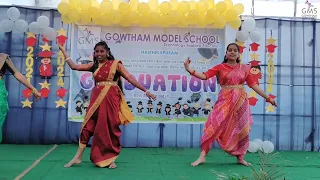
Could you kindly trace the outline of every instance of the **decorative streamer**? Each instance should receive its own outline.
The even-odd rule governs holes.
[[[26,45],[27,43],[27,57],[25,62],[26,64],[26,77],[29,82],[31,82],[33,72],[34,60],[33,54],[34,52],[34,47],[36,43],[37,39],[36,40],[36,35],[30,32],[27,32]],[[22,109],[23,108],[27,107],[32,108],[32,106],[33,102],[29,101],[29,97],[30,99],[32,96],[32,90],[28,88],[22,90],[23,94],[23,95],[26,99],[25,101],[21,101],[22,105]]]
[[[58,66],[57,69],[58,74],[57,75],[59,78],[57,84],[60,88],[56,91],[56,95],[61,98],[57,101],[55,101],[56,105],[56,108],[61,107],[62,107],[66,108],[66,104],[68,102],[63,100],[63,99],[65,96],[67,91],[68,90],[64,88],[64,79],[63,81],[64,73],[64,69],[65,59],[63,53],[60,51],[59,50],[57,61]],[[58,32],[57,41],[57,43],[64,46],[67,40],[66,31],[62,28],[56,32]]]
[[[272,94],[273,92],[274,73],[275,68],[274,67],[274,63],[273,58],[274,60],[274,54],[275,50],[277,47],[275,44],[276,40],[272,38],[272,32],[271,30],[271,35],[269,39],[267,39],[267,47],[266,45],[268,61],[267,62],[267,74],[268,72],[267,79],[267,93],[269,93],[269,97],[273,99],[277,98],[276,97],[276,96]],[[266,107],[266,112],[273,112],[275,111],[273,106],[269,103],[268,104]]]

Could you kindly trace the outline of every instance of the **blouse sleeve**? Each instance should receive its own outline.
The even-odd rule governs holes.
[[[248,74],[246,78],[246,82],[249,87],[251,88],[258,83],[254,80],[254,79],[251,73],[250,72],[250,67],[249,67],[247,72]]]
[[[210,69],[206,72],[203,73],[206,75],[206,79],[208,79],[215,76],[219,74],[220,67],[220,63],[219,65],[217,65]]]

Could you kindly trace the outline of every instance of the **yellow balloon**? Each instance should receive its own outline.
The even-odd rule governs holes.
[[[227,7],[227,9],[229,9],[233,7],[233,3],[232,0],[224,0],[225,3]]]
[[[172,4],[168,4],[170,3],[164,1],[164,2],[161,3],[159,7],[161,13],[163,14],[167,14],[172,10],[171,5]]]
[[[78,22],[76,21],[80,20],[80,13],[77,11],[72,9],[72,11],[71,9],[68,13],[68,17],[71,22]]]
[[[239,16],[240,15],[244,12],[244,8],[243,4],[239,3],[235,4],[233,7],[237,12]]]
[[[197,27],[198,26],[202,28],[206,27],[208,25],[208,21],[206,21],[206,19],[204,15],[205,14],[201,14],[198,19],[197,23]]]
[[[188,14],[187,18],[189,22],[189,24],[196,24],[199,17],[200,17],[200,13],[196,10],[190,10]]]
[[[151,25],[158,25],[156,24],[160,23],[159,18],[160,18],[159,13],[153,12],[151,12],[148,18]]]
[[[76,9],[79,5],[80,4],[79,0],[69,0],[69,5],[71,9]]]
[[[180,13],[184,15],[185,14],[189,12],[190,8],[190,4],[188,2],[184,1],[183,1],[178,4],[178,8],[177,8],[179,12]]]
[[[86,12],[88,13],[87,16],[91,16],[89,17],[94,18],[101,15],[101,12],[99,8],[95,7],[90,7],[88,11]]]
[[[142,2],[141,4],[140,2],[137,8],[137,10],[140,14],[144,15],[147,15],[150,11],[149,5],[146,3]]]
[[[81,10],[85,10],[89,9],[89,8],[91,5],[91,1],[89,0],[81,0],[79,6]]]
[[[225,19],[228,23],[229,22],[236,20],[238,18],[238,14],[236,10],[234,9],[228,9],[225,14]]]
[[[176,0],[170,0],[170,3],[172,10],[176,10],[178,6],[179,2]]]
[[[64,2],[60,2],[57,7],[58,11],[63,15],[67,14],[68,13],[70,9],[69,4]]]
[[[206,14],[207,17],[213,19],[215,19],[217,17],[217,13],[215,9],[211,8],[213,9],[209,9]]]
[[[223,13],[227,10],[227,6],[225,2],[221,1],[217,3],[215,7],[215,8],[217,12],[222,14]]]
[[[99,8],[100,7],[100,3],[98,1],[94,0],[95,1],[91,1],[91,5],[92,7],[96,7]]]
[[[197,6],[197,5],[196,1],[192,1],[194,0],[190,1],[189,0],[190,10],[195,10]]]
[[[208,9],[210,9],[215,7],[214,1],[212,0],[207,0],[208,5]]]
[[[91,20],[90,16],[89,16],[85,14],[81,13],[80,18],[80,23],[83,24],[89,24]]]
[[[171,25],[177,25],[179,21],[180,17],[180,13],[176,10],[172,10],[174,11],[169,12],[168,17],[168,19]]]
[[[208,6],[209,6],[207,2],[205,1],[198,1],[197,4],[196,9],[199,11],[197,12],[204,13],[208,10]]]
[[[180,18],[178,25],[178,27],[187,27],[189,24],[188,20],[186,15],[181,15]]]
[[[103,12],[108,12],[112,10],[113,9],[113,5],[110,1],[106,0],[105,0],[101,2],[100,6],[100,10]]]
[[[237,19],[232,21],[228,23],[231,28],[237,30],[238,30],[241,25],[241,19],[238,17]]]
[[[153,12],[157,12],[158,8],[159,8],[159,4],[158,0],[148,0],[148,3],[151,11]]]
[[[132,11],[136,11],[139,4],[139,0],[130,0],[129,2],[130,8],[131,6]]]
[[[62,14],[61,19],[64,24],[70,24],[71,22],[71,21],[68,16],[67,14],[63,15]]]
[[[128,3],[126,2],[121,2],[119,5],[119,9],[120,13],[125,14],[126,14],[130,13],[131,9]]]
[[[214,26],[218,28],[224,28],[226,24],[226,22],[224,16],[220,14],[218,14],[216,20],[215,18]]]
[[[116,10],[118,10],[120,2],[122,1],[118,0],[113,0],[111,1],[113,5],[113,8]]]

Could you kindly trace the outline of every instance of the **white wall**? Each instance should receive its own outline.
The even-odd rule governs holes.
[[[18,5],[31,6],[35,6],[35,0],[0,0],[0,5],[13,5],[11,4]]]

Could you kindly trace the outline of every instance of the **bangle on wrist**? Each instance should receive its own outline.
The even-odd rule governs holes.
[[[266,100],[266,102],[270,103],[271,98],[269,96]]]
[[[64,60],[66,61],[71,60],[71,58],[69,57]]]
[[[35,94],[37,91],[35,88],[32,88],[32,94]]]
[[[193,69],[190,73],[189,71],[190,75],[195,76],[193,75],[197,72],[194,70]]]

